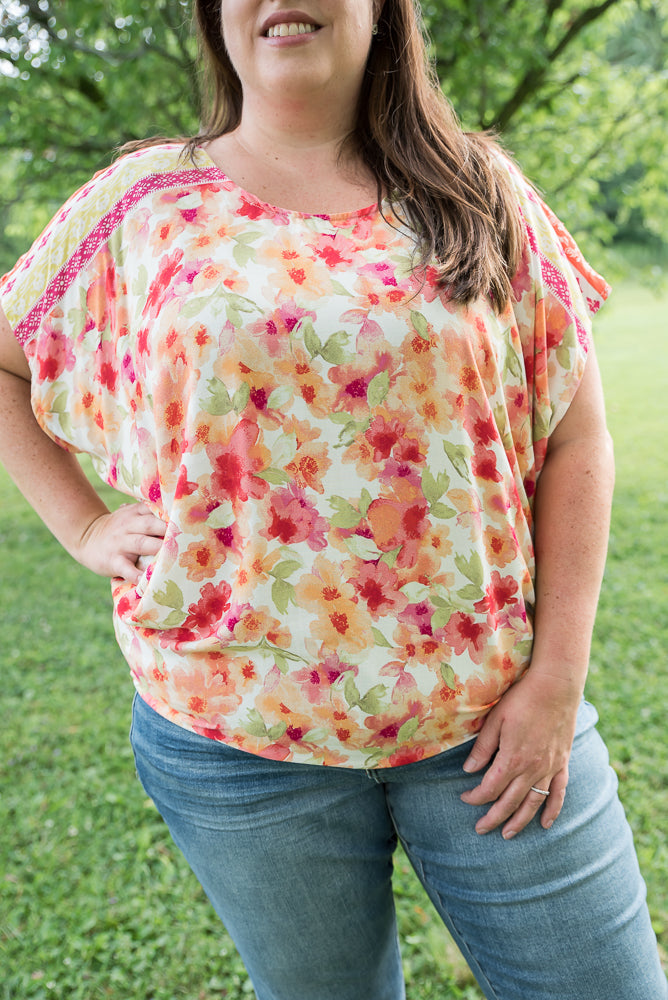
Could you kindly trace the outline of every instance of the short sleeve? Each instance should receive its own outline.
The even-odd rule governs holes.
[[[512,283],[514,317],[522,344],[532,424],[532,439],[535,456],[535,476],[539,474],[545,455],[549,437],[565,414],[576,392],[583,374],[592,331],[592,320],[611,290],[605,280],[587,263],[572,236],[532,187],[513,166],[509,165],[510,176],[516,193],[525,236],[522,261]]]

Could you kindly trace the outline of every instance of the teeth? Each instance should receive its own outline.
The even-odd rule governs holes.
[[[308,33],[312,33],[317,30],[317,26],[309,23],[296,23],[283,23],[270,27],[267,32],[267,37],[285,37]]]

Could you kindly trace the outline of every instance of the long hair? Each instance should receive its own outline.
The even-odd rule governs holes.
[[[435,266],[438,282],[447,288],[452,301],[467,303],[485,294],[499,310],[509,301],[511,279],[519,264],[522,246],[522,226],[496,141],[486,133],[464,133],[429,61],[421,13],[416,0],[385,0],[378,21],[378,32],[373,38],[359,101],[355,127],[345,144],[356,151],[376,179],[379,204],[387,198],[396,216],[416,235],[416,270]],[[203,68],[203,111],[201,132],[188,141],[189,150],[237,127],[242,117],[242,86],[228,55],[222,33],[221,0],[194,0],[194,14]]]

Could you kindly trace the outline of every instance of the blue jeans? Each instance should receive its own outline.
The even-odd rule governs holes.
[[[405,996],[392,893],[392,856],[399,838],[417,874],[488,998],[499,1000],[662,1000],[667,994],[629,828],[616,793],[616,779],[595,726],[597,715],[591,704],[582,703],[571,760],[571,774],[564,809],[550,831],[543,830],[536,819],[515,839],[505,842],[498,831],[480,837],[473,826],[484,810],[460,802],[460,794],[481,779],[461,771],[471,743],[420,762],[372,771],[268,761],[194,734],[167,721],[136,697],[131,737],[139,777],[240,951],[259,1000],[400,1000]]]

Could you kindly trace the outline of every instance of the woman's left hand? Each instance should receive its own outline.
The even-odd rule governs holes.
[[[477,806],[494,803],[474,827],[478,833],[484,834],[502,825],[502,837],[509,839],[521,831],[542,807],[541,824],[547,830],[562,811],[568,780],[568,765],[581,694],[566,678],[531,667],[504,695],[487,716],[464,767],[467,772],[477,772],[495,758],[478,786],[460,796],[464,802]],[[532,786],[549,792],[548,797],[532,790]]]

